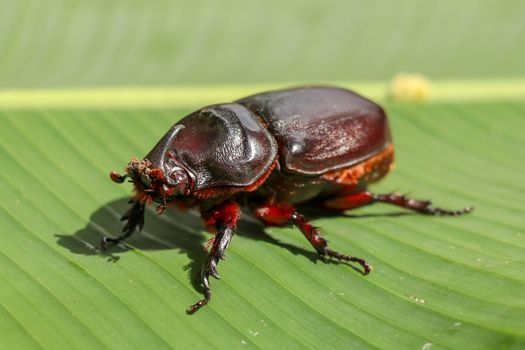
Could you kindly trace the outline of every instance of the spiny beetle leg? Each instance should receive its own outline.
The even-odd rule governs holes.
[[[418,200],[405,197],[407,196],[396,193],[385,194],[373,195],[374,201],[392,204],[401,207],[415,211],[422,214],[431,215],[456,216],[465,214],[471,212],[474,208],[469,206],[459,210],[449,210],[441,208],[431,206],[431,201],[427,200]]]
[[[214,226],[217,230],[210,253],[205,263],[203,264],[200,275],[200,281],[204,290],[204,298],[191,306],[186,310],[188,314],[193,314],[203,306],[209,303],[211,299],[211,294],[209,277],[212,276],[220,280],[220,276],[217,270],[217,265],[219,261],[225,259],[225,252],[233,236],[237,221],[240,214],[240,209],[237,203],[228,201],[221,204],[217,207],[213,208],[202,215],[207,226]]]
[[[212,276],[217,279],[221,279],[217,269],[217,265],[220,260],[224,259],[224,253],[231,240],[234,232],[232,228],[223,228],[225,229],[220,229],[215,238],[213,247],[207,260],[203,265],[200,274],[200,278],[204,291],[204,298],[188,308],[186,313],[192,314],[199,310],[203,306],[209,303],[211,299],[211,294],[209,277]]]
[[[323,205],[325,208],[333,210],[342,211],[360,207],[377,202],[381,202],[391,204],[423,214],[430,215],[444,215],[455,216],[465,214],[470,212],[474,209],[472,207],[468,207],[458,210],[448,210],[431,206],[431,201],[411,199],[397,193],[381,194],[374,194],[367,191],[362,192],[334,198],[325,201]]]
[[[129,237],[135,232],[137,227],[141,231],[143,227],[144,223],[144,217],[145,205],[138,201],[131,200],[132,205],[122,217],[120,221],[127,221],[122,230],[123,234],[115,238],[104,236],[101,241],[101,249],[103,250],[107,249],[110,245],[114,245],[119,243]]]
[[[311,224],[309,220],[305,218],[302,214],[298,213],[293,206],[285,203],[280,203],[276,204],[269,204],[258,207],[254,211],[255,215],[265,224],[271,226],[279,226],[291,224],[299,228],[305,237],[316,250],[324,261],[328,257],[348,262],[356,262],[362,266],[364,270],[362,274],[366,275],[370,272],[371,266],[363,259],[342,254],[332,250],[327,247],[328,243],[321,235],[320,230]]]
[[[332,250],[327,247],[327,242],[321,235],[319,229],[311,224],[310,221],[301,214],[295,211],[292,215],[290,221],[301,230],[303,234],[318,252],[322,258],[329,257],[342,261],[351,262],[355,262],[359,264],[363,267],[363,275],[368,275],[371,269],[371,266],[364,259],[346,255]]]

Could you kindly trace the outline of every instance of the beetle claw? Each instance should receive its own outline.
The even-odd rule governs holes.
[[[211,298],[211,294],[210,297],[205,298],[199,301],[193,305],[189,307],[186,311],[189,314],[193,314],[197,311],[203,306],[209,303],[209,302]]]

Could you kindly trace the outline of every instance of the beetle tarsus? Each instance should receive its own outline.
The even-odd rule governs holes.
[[[203,299],[202,299],[193,305],[189,307],[186,311],[189,314],[193,314],[197,311],[203,306],[208,304],[211,299],[211,294],[208,289],[208,295]]]
[[[436,207],[431,207],[429,206],[426,210],[422,211],[420,211],[422,214],[438,216],[440,215],[443,216],[457,216],[465,214],[472,212],[474,208],[471,206],[458,210],[449,210]]]
[[[364,276],[368,275],[372,269],[373,269],[371,265],[369,264],[363,259],[351,256],[345,255],[327,248],[326,247],[321,255],[323,257],[329,257],[334,258],[340,261],[352,262],[356,262],[362,266],[364,270],[363,273]]]
[[[110,246],[118,244],[129,237],[135,232],[137,227],[140,232],[144,225],[144,216],[145,206],[142,202],[132,200],[131,203],[133,203],[126,213],[122,216],[121,221],[127,221],[122,230],[123,234],[115,238],[104,236],[101,241],[100,246],[102,250],[106,250]]]
[[[199,310],[203,306],[209,303],[211,299],[211,294],[209,277],[211,276],[217,279],[221,279],[217,269],[218,262],[224,258],[224,252],[228,245],[233,235],[233,229],[229,228],[226,228],[218,232],[216,237],[210,254],[205,264],[203,264],[200,275],[200,282],[204,290],[205,298],[199,301],[187,309],[187,313],[192,314]]]

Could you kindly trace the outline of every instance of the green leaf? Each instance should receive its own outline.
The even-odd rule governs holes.
[[[378,192],[397,190],[418,198],[431,198],[436,205],[451,208],[475,205],[474,213],[459,217],[429,217],[418,215],[399,215],[403,210],[379,204],[348,212],[346,216],[316,219],[334,250],[366,258],[375,268],[367,278],[344,264],[321,263],[297,229],[265,228],[246,215],[227,253],[228,260],[219,264],[222,280],[212,282],[213,301],[192,317],[184,310],[202,296],[194,280],[206,255],[202,248],[208,238],[196,213],[171,210],[160,217],[148,210],[145,230],[129,240],[128,249],[116,248],[104,255],[95,249],[102,236],[120,233],[122,215],[131,191],[129,184],[117,186],[108,179],[109,170],[121,170],[131,156],[142,157],[174,122],[189,112],[190,108],[132,109],[114,108],[3,110],[0,115],[0,161],[2,165],[0,188],[0,324],[3,348],[209,348],[298,348],[479,349],[525,348],[525,223],[524,102],[466,103],[415,105],[388,104],[396,149],[397,169],[371,190]]]

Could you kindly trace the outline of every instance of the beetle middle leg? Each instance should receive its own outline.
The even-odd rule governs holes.
[[[357,193],[326,200],[323,204],[324,208],[341,211],[352,209],[374,203],[379,202],[391,204],[423,214],[430,215],[456,216],[468,213],[472,211],[473,207],[468,207],[458,210],[449,210],[437,207],[433,207],[431,201],[427,200],[423,200],[411,199],[403,195],[397,193],[379,194],[374,194],[367,191]]]
[[[104,249],[108,248],[108,246],[117,244],[129,237],[135,232],[137,228],[141,231],[143,227],[144,223],[144,218],[145,204],[139,201],[132,199],[128,202],[133,204],[131,206],[126,213],[122,216],[121,221],[127,221],[122,230],[123,234],[115,238],[104,236],[101,241],[101,248]]]
[[[268,204],[257,207],[254,211],[256,217],[265,224],[271,226],[279,226],[291,224],[299,228],[305,237],[316,250],[322,258],[331,257],[340,260],[350,262],[356,262],[364,268],[363,275],[367,275],[371,270],[371,266],[364,260],[360,258],[346,255],[329,249],[327,241],[322,237],[319,229],[311,224],[311,222],[301,214],[297,212],[293,206],[285,203]]]
[[[211,299],[211,295],[209,277],[212,276],[219,280],[220,278],[217,268],[217,265],[220,260],[225,260],[225,252],[233,236],[240,213],[240,207],[236,202],[230,201],[226,201],[215,207],[202,213],[202,216],[207,226],[214,228],[218,231],[212,241],[212,247],[209,255],[201,270],[200,277],[204,292],[204,298],[188,308],[186,313],[193,314],[203,306],[209,303]]]

